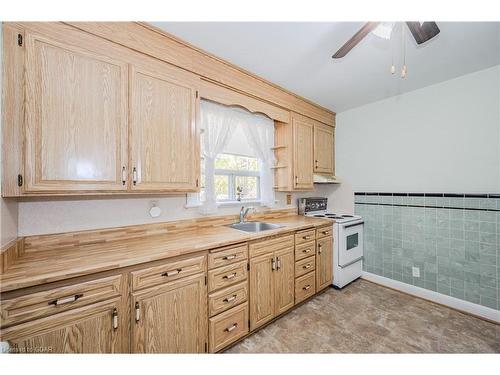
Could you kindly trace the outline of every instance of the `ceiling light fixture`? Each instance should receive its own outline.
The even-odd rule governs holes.
[[[381,38],[388,40],[392,37],[391,36],[395,23],[396,22],[382,22],[371,32],[375,35]]]

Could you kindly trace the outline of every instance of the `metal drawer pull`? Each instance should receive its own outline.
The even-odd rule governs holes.
[[[303,269],[305,269],[311,268],[312,265],[309,263],[305,265],[304,264]]]
[[[223,299],[223,302],[227,303],[232,301],[236,299],[237,297],[237,295],[235,294],[230,297],[226,297],[228,298]]]
[[[322,231],[322,234],[326,235],[330,233],[329,231]]]
[[[221,259],[226,260],[231,260],[236,258],[236,254],[234,254],[232,255],[225,256]]]
[[[179,274],[182,270],[182,268],[179,268],[179,269],[168,271],[167,271],[161,275],[167,277]]]
[[[230,279],[234,278],[237,274],[235,271],[234,273],[227,275],[223,276],[223,279]]]
[[[311,285],[308,285],[306,286],[301,289],[306,290],[310,289]]]
[[[135,305],[135,320],[137,323],[140,319],[140,307],[138,302],[136,302]]]
[[[48,305],[52,305],[57,306],[77,301],[79,298],[83,297],[83,294],[76,294],[76,295],[60,299],[57,299],[53,301],[48,302]]]
[[[304,249],[303,252],[304,253],[309,253],[311,250],[311,248],[306,248],[308,249]]]
[[[225,329],[225,331],[230,332],[234,330],[237,326],[239,324],[235,323],[233,325]]]
[[[115,307],[112,314],[113,322],[113,329],[117,329],[118,327],[118,313],[116,308]]]
[[[309,235],[301,237],[305,240],[307,240],[311,238]]]

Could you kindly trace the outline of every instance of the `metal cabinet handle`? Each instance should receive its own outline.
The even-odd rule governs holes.
[[[280,270],[281,268],[281,259],[279,258],[277,258],[276,266],[276,270]]]
[[[73,302],[77,301],[79,298],[83,297],[83,294],[76,294],[76,295],[64,298],[58,299],[48,302],[48,305],[52,305],[57,306]]]
[[[311,288],[311,285],[308,285],[302,288],[303,290],[307,290]]]
[[[318,243],[318,254],[321,254],[322,252],[322,247],[321,243]]]
[[[236,258],[237,256],[236,254],[232,254],[232,255],[225,256],[221,259],[226,260],[231,260]]]
[[[113,323],[113,329],[115,329],[115,331],[118,327],[118,312],[116,308],[114,308],[113,311],[112,315]]]
[[[234,272],[228,275],[223,276],[223,279],[230,279],[234,278],[237,274],[238,273]]]
[[[160,276],[170,277],[168,276],[173,276],[179,274],[182,270],[182,268],[179,268],[179,269],[167,271]]]
[[[298,176],[295,176],[295,183],[298,184]]]
[[[140,319],[140,306],[138,302],[136,302],[135,305],[135,320],[137,323]]]
[[[237,295],[235,294],[230,297],[226,297],[228,298],[223,299],[223,302],[228,303],[236,299],[237,297]]]
[[[124,165],[122,168],[122,185],[125,185],[126,183],[126,169]]]
[[[136,185],[137,183],[137,171],[136,167],[133,167],[133,185]]]
[[[317,170],[318,166],[318,160],[315,160],[315,167]]]
[[[272,271],[276,270],[276,261],[274,257],[273,257],[271,261]]]
[[[235,323],[233,325],[225,329],[225,331],[230,332],[234,330],[237,326],[239,324]]]
[[[304,264],[303,269],[307,269],[311,268],[312,265],[309,263],[305,265]]]

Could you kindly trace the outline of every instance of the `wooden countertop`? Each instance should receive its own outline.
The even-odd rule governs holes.
[[[267,222],[281,225],[281,228],[255,233],[248,233],[223,226],[207,228],[195,228],[188,232],[146,236],[137,238],[104,243],[87,244],[67,247],[62,249],[27,252],[15,261],[0,277],[0,291],[4,292],[95,273],[144,263],[221,247],[236,243],[249,241],[294,231],[331,224],[333,221],[296,215],[264,220]]]

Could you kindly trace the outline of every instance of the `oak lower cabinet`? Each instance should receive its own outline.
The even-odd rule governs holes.
[[[249,273],[250,277],[249,291],[250,311],[250,330],[257,328],[286,311],[294,305],[294,249],[293,246],[266,253],[260,255],[252,258],[250,253],[250,269]]]
[[[126,309],[121,308],[120,300],[94,304],[73,310],[28,322],[2,331],[1,340],[9,342],[9,353],[119,353],[128,351],[128,326],[126,320],[121,319],[120,315],[126,316]]]
[[[206,351],[207,339],[207,288],[205,284],[205,273],[190,276],[133,293],[131,301],[132,321],[131,343],[133,353],[202,353]]]
[[[333,236],[324,237],[324,238],[317,239],[316,244],[316,290],[319,291],[327,287],[332,284],[333,278]]]

